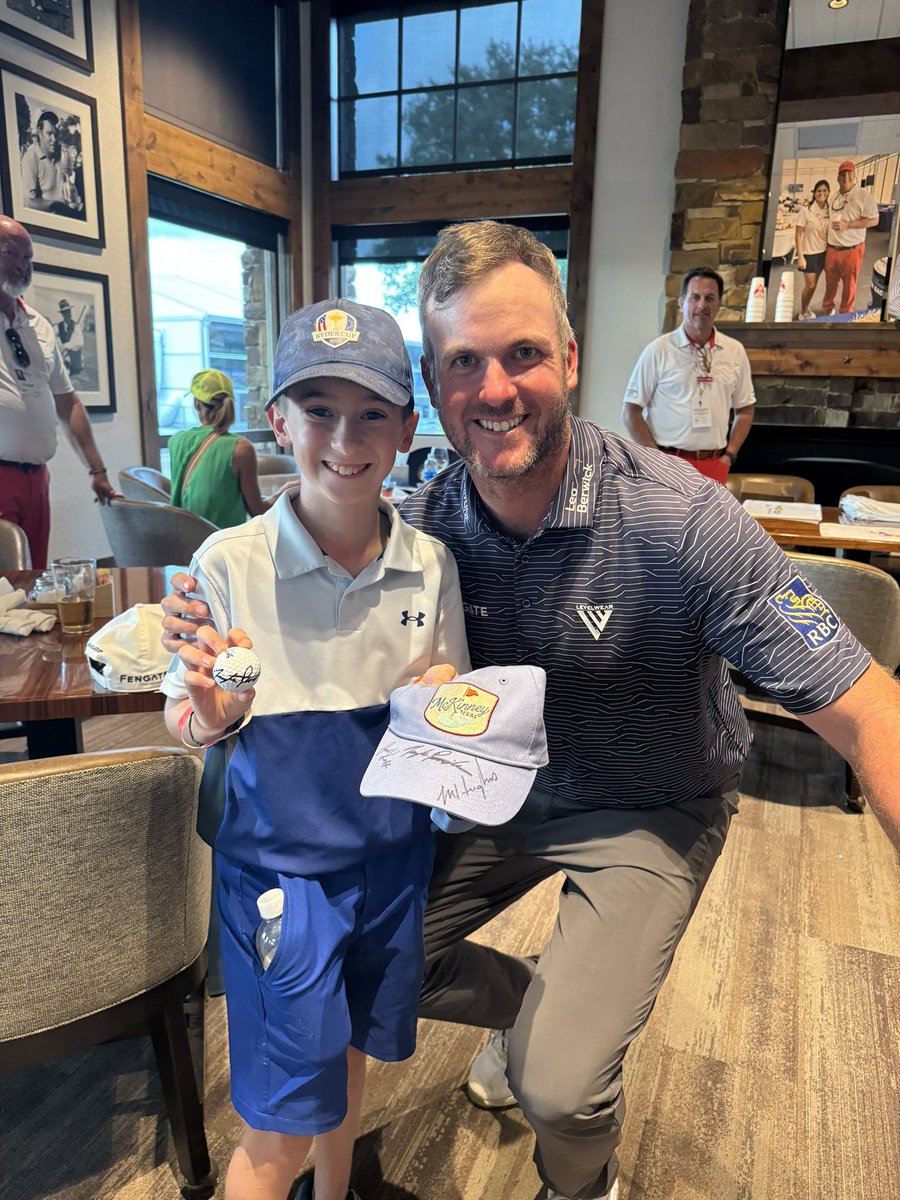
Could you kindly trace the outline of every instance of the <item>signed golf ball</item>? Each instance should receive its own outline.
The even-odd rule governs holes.
[[[261,671],[261,662],[253,650],[238,646],[233,646],[218,654],[212,671],[213,677],[220,688],[232,692],[239,692],[253,687],[259,678]]]

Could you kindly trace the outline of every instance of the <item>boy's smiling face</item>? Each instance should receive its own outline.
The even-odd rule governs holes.
[[[273,406],[267,414],[279,445],[293,450],[301,480],[302,506],[306,508],[319,503],[343,505],[378,500],[383,479],[390,474],[398,450],[404,452],[410,448],[418,417],[360,385],[347,380],[330,377],[303,381],[290,387],[280,404]]]

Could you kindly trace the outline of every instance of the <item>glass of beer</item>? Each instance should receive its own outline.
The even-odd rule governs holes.
[[[59,618],[63,634],[80,634],[92,631],[93,626],[96,579],[96,560],[87,558],[61,558],[51,561],[51,567],[57,592]]]

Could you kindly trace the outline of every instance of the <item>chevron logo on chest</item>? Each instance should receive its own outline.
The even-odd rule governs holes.
[[[613,605],[576,605],[576,612],[595,641],[599,639],[613,611]]]

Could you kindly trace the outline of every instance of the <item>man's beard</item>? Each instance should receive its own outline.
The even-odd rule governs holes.
[[[9,298],[15,300],[22,296],[27,291],[28,285],[28,281],[21,283],[15,283],[10,280],[5,280],[0,288]]]
[[[546,427],[540,437],[532,443],[526,454],[516,463],[499,473],[494,472],[473,444],[468,434],[464,432],[459,443],[455,442],[445,428],[448,438],[472,475],[484,480],[496,482],[512,479],[521,479],[531,473],[546,460],[553,459],[556,453],[567,441],[570,415],[568,389],[562,387],[556,398],[556,403],[550,414]],[[500,421],[510,418],[499,415],[492,419]],[[438,394],[438,416],[440,414]]]

